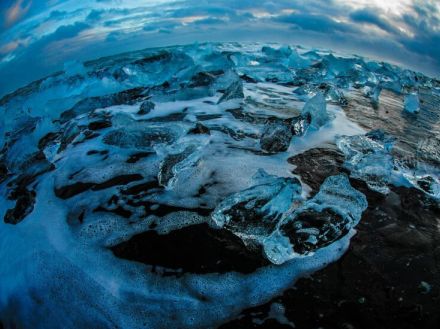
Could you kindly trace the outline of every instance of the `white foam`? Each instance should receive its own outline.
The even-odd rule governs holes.
[[[195,275],[185,275],[179,278],[162,277],[158,274],[150,273],[147,266],[117,259],[99,243],[95,240],[76,239],[65,220],[68,209],[53,196],[51,180],[47,178],[39,187],[37,193],[38,197],[34,212],[21,225],[15,226],[0,224],[0,246],[2,263],[9,265],[0,268],[0,314],[6,325],[13,323],[20,327],[39,328],[51,328],[60,325],[64,328],[116,326],[126,328],[148,327],[153,328],[195,328],[215,325],[237,315],[243,309],[266,302],[294,283],[298,278],[316,270],[339,258],[347,248],[350,235],[325,248],[319,250],[312,256],[289,262],[281,266],[268,266],[248,275],[236,273]]]

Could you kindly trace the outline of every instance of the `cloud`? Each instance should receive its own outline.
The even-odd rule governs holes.
[[[16,88],[24,84],[24,82],[29,82],[45,75],[51,74],[54,67],[61,67],[64,60],[63,48],[54,53],[48,53],[46,48],[60,41],[69,41],[76,37],[82,32],[91,27],[87,24],[79,22],[71,25],[60,26],[56,31],[43,37],[37,41],[28,45],[19,44],[13,53],[6,54],[1,61],[0,66],[0,71],[3,81],[8,81],[8,83],[0,83],[0,94],[6,90],[10,91],[11,86]],[[68,47],[64,46],[64,50],[68,49],[72,46],[68,44]],[[5,62],[5,59],[11,58],[11,55],[13,59]]]
[[[27,1],[23,0],[18,0],[6,11],[5,16],[4,26],[7,27],[11,26],[13,24],[20,19],[27,13],[31,6],[32,2],[31,0]]]
[[[77,23],[70,25],[62,26],[58,28],[55,32],[46,37],[42,39],[43,43],[51,42],[55,40],[65,39],[70,38],[72,38],[76,36],[81,32],[91,27],[87,24],[81,22],[77,22]]]
[[[218,18],[211,17],[207,18],[196,20],[193,23],[193,24],[198,25],[214,25],[223,24],[228,21],[227,20],[219,18]]]
[[[364,9],[353,11],[349,16],[354,22],[363,23],[374,25],[387,32],[399,34],[399,30],[394,26],[377,14],[377,10],[372,9],[368,8]]]
[[[182,26],[182,23],[178,21],[170,20],[172,21],[166,21],[148,22],[143,28],[144,31],[150,32],[154,31],[158,31],[162,33],[171,33],[171,29],[172,30],[181,26]]]
[[[330,17],[323,15],[300,13],[291,13],[293,14],[279,16],[273,20],[277,22],[290,24],[296,28],[306,30],[323,33],[334,32],[355,33],[360,31],[352,25],[341,22],[335,20]]]

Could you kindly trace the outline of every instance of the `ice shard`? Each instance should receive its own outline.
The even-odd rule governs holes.
[[[244,97],[243,90],[243,85],[242,80],[238,79],[234,81],[233,81],[226,89],[224,93],[219,100],[218,103],[221,103],[229,100],[236,99],[240,99]]]
[[[394,165],[394,161],[390,151],[393,145],[393,138],[381,131],[375,130],[365,135],[345,136],[337,138],[337,145],[344,154],[345,158],[344,166],[350,171],[350,176],[361,180],[365,181],[369,188],[374,191],[384,194],[389,193],[388,185],[391,179],[391,174]]]
[[[329,176],[321,186],[318,194],[288,215],[283,218],[278,225],[276,230],[268,237],[263,242],[265,255],[272,262],[276,264],[281,264],[293,258],[305,256],[311,253],[317,249],[332,243],[348,233],[351,229],[357,225],[363,212],[368,206],[366,198],[363,194],[352,187],[348,179],[345,175]]]
[[[266,124],[260,139],[260,145],[262,149],[266,152],[271,153],[275,153],[287,151],[291,141],[293,135],[292,128],[288,122],[281,120],[273,120]]]
[[[245,190],[234,194],[226,198],[219,204],[211,215],[212,219],[216,226],[227,228],[246,241],[254,243],[259,242],[273,230],[285,212],[292,208],[296,207],[302,201],[301,192],[301,185],[298,179],[286,177],[278,177],[269,175],[261,169],[255,176],[256,184]]]
[[[411,93],[413,94],[409,94],[405,95],[404,100],[404,109],[406,112],[414,114],[419,112],[420,110],[420,103],[418,95],[415,93]]]
[[[304,116],[310,115],[311,119],[310,127],[317,129],[327,124],[333,117],[327,112],[325,96],[321,93],[319,91],[316,95],[306,102],[303,109],[301,114]]]

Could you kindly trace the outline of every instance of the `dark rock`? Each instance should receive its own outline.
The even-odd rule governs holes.
[[[154,54],[152,54],[134,62],[133,63],[133,64],[138,65],[143,65],[150,64],[155,62],[164,61],[170,60],[172,58],[172,54],[170,52],[166,51],[161,51]]]
[[[125,161],[128,163],[135,163],[139,161],[140,159],[145,158],[154,154],[156,153],[152,152],[139,152],[134,154],[133,154]]]
[[[199,87],[205,87],[209,86],[216,80],[216,76],[223,73],[223,71],[218,71],[220,72],[199,72],[193,76],[188,84],[188,87],[192,88]]]
[[[60,134],[59,133],[51,132],[41,138],[38,143],[38,147],[41,151],[43,149],[58,138]]]
[[[187,114],[183,112],[175,112],[177,113],[172,113],[168,115],[164,116],[154,117],[146,120],[146,121],[151,122],[167,122],[182,121],[185,117]]]
[[[384,239],[390,246],[398,248],[408,248],[419,249],[422,251],[430,250],[434,242],[431,234],[422,230],[409,227],[405,227],[396,223],[391,223],[379,229],[378,232],[383,235]]]
[[[112,124],[110,120],[100,120],[96,121],[93,121],[88,124],[88,129],[91,130],[98,130],[108,128],[112,126]]]
[[[210,129],[201,123],[199,122],[197,122],[195,127],[189,130],[188,133],[189,134],[206,134],[210,135]]]
[[[248,83],[255,83],[259,82],[255,79],[245,74],[244,74],[240,76],[241,79]]]
[[[106,155],[110,152],[108,150],[104,150],[100,151],[96,150],[91,150],[87,152],[86,155],[95,155],[97,154],[102,155]]]
[[[5,164],[0,162],[0,183],[1,183],[6,180],[6,179],[8,175],[8,170]]]
[[[8,182],[8,188],[12,189],[11,195],[17,195],[27,188],[27,186],[34,182],[36,178],[42,175],[55,169],[55,166],[47,160],[43,152],[39,151],[32,154],[21,163],[17,168],[13,168],[17,171],[15,173],[11,173],[8,167],[8,174],[16,174],[17,172],[21,173],[16,176],[12,180]],[[18,197],[13,196],[12,199],[16,199]]]
[[[16,201],[15,207],[7,211],[4,217],[4,222],[10,224],[17,224],[21,222],[24,218],[32,212],[34,207],[36,194],[35,191],[30,191],[26,189],[22,189],[22,190],[14,192],[18,195],[15,195]]]
[[[240,107],[240,108],[225,110],[230,113],[231,113],[234,118],[242,121],[254,124],[264,124],[268,122],[268,120],[276,120],[276,118],[274,117],[270,117],[266,115],[262,115],[248,112],[244,110],[244,109]]]
[[[258,136],[244,132],[240,130],[234,130],[231,128],[227,127],[223,125],[210,125],[210,130],[213,131],[219,131],[227,135],[235,140],[241,140],[247,137],[256,139]]]
[[[292,164],[296,166],[294,172],[300,176],[303,182],[310,186],[314,192],[317,192],[324,181],[327,177],[336,175],[345,171],[342,167],[344,160],[344,156],[340,151],[335,148],[314,148],[290,158],[287,160]]]
[[[216,119],[220,118],[223,116],[220,114],[196,114],[197,119],[200,121],[204,121]]]
[[[122,185],[126,185],[131,182],[143,179],[143,176],[139,174],[128,174],[124,175],[116,176],[108,180],[101,183],[87,182],[77,182],[73,184],[57,188],[55,188],[55,195],[59,198],[63,199],[67,199],[91,189],[91,190],[96,191],[106,189],[115,186]]]
[[[210,227],[206,224],[199,224],[172,231],[168,234],[161,235],[154,231],[147,231],[134,236],[130,239],[110,248],[117,257],[174,270],[165,272],[172,275],[178,275],[186,272],[193,273],[224,273],[232,271],[244,273],[251,273],[261,266],[266,265],[259,253],[249,252],[240,239],[226,230],[217,230]]]

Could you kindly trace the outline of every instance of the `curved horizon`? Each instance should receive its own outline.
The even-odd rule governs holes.
[[[70,0],[55,0],[43,3],[27,0],[7,0],[0,5],[0,15],[4,18],[0,33],[0,97],[36,80],[61,70],[66,62],[91,60],[101,57],[153,47],[189,44],[196,42],[242,42],[246,41],[271,42],[344,52],[391,63],[436,77],[440,74],[440,50],[437,45],[440,41],[440,5],[432,0],[411,0],[386,2],[357,0],[346,2],[334,0],[328,2],[316,1],[241,1],[237,3],[226,0],[204,1],[185,0],[181,1],[166,0],[142,1],[99,0],[80,3]]]

